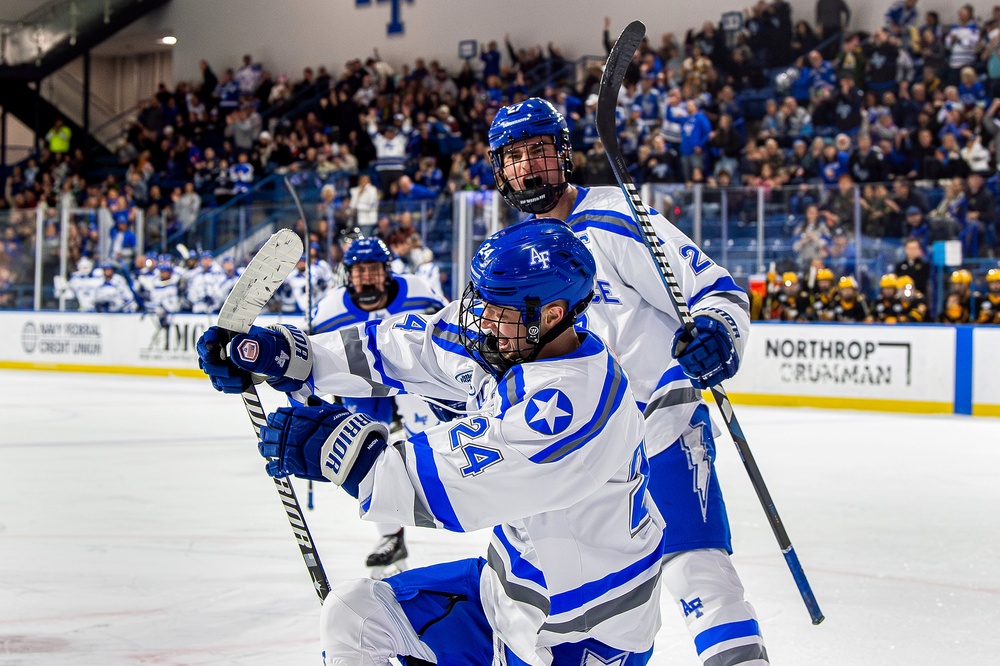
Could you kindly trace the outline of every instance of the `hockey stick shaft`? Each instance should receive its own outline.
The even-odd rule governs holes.
[[[308,336],[312,334],[312,313],[313,307],[312,294],[311,256],[308,255],[309,241],[309,232],[305,212],[300,199],[289,177],[285,175],[284,182],[295,204],[303,224],[303,236],[302,241],[307,253],[306,264],[307,271],[306,275],[307,281],[306,287],[307,293],[306,331]],[[307,509],[314,510],[314,496],[313,481],[309,480],[307,484]]]
[[[302,243],[292,230],[282,230],[273,235],[258,252],[246,268],[220,311],[218,322],[219,327],[232,332],[248,332],[253,322],[296,263],[302,251]],[[330,591],[330,585],[308,526],[294,490],[288,478],[272,478],[317,594],[322,602]],[[266,423],[266,415],[255,386],[251,385],[241,395],[256,436],[259,440],[260,430]]]
[[[654,262],[684,330],[678,351],[697,334],[696,327],[675,275],[662,249],[649,215],[629,174],[618,141],[616,121],[617,96],[627,69],[645,34],[645,26],[639,21],[634,21],[626,27],[610,52],[600,86],[597,113],[597,129],[616,178],[623,192],[639,228],[641,237]],[[745,467],[814,625],[822,622],[824,617],[800,563],[723,387],[719,384],[711,390]]]

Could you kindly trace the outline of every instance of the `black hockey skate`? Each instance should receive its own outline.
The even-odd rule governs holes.
[[[387,536],[383,536],[373,552],[367,556],[366,565],[371,568],[370,575],[372,579],[379,580],[407,569],[405,559],[408,555],[404,541],[403,528],[394,534]]]

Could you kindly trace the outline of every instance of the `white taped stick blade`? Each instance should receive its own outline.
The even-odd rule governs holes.
[[[303,245],[301,239],[291,229],[284,229],[273,234],[252,259],[223,305],[218,318],[218,325],[224,329],[236,332],[248,332],[251,326],[270,299],[294,268],[303,253]]]

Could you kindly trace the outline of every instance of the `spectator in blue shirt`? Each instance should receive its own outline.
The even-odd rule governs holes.
[[[981,102],[985,104],[987,97],[986,89],[982,83],[978,79],[975,69],[971,66],[967,66],[962,69],[960,73],[960,82],[958,88],[959,99],[965,108],[969,109]]]
[[[495,40],[491,40],[481,51],[479,57],[483,64],[482,79],[486,80],[491,76],[500,76],[502,55]]]
[[[696,101],[689,99],[686,103],[687,116],[681,121],[681,151],[682,166],[685,182],[704,182],[706,151],[712,128],[707,116],[700,110]]]
[[[432,202],[438,195],[432,190],[422,185],[415,184],[409,176],[403,175],[398,179],[394,185],[396,192],[395,198],[397,205],[397,211],[415,211],[421,209],[421,202]]]

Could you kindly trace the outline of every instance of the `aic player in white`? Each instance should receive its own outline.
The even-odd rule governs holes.
[[[270,415],[261,433],[261,454],[277,459],[268,464],[268,473],[332,481],[359,498],[362,513],[370,520],[404,519],[408,524],[462,531],[493,528],[487,556],[406,571],[383,581],[364,579],[337,585],[326,599],[321,617],[321,638],[327,664],[383,664],[401,654],[407,663],[573,665],[602,663],[635,666],[647,663],[659,624],[659,591],[664,532],[662,519],[646,490],[648,467],[643,445],[644,421],[623,370],[600,338],[573,325],[593,299],[595,263],[585,246],[563,223],[538,221],[511,227],[489,237],[473,258],[470,283],[461,299],[432,316],[403,314],[308,338],[289,327],[257,328],[232,340],[228,365],[215,354],[202,353],[202,364],[219,390],[238,392],[251,371],[270,376],[272,385],[286,390],[311,381],[319,391],[367,396],[404,390],[444,400],[464,400],[470,414],[387,447],[384,426],[334,405],[283,408]],[[202,351],[216,346],[220,332],[213,327],[203,337]]]
[[[630,378],[635,396],[646,418],[646,446],[652,469],[650,491],[668,525],[663,581],[683,615],[703,663],[715,666],[768,663],[754,608],[745,600],[743,586],[730,560],[731,540],[726,510],[714,468],[715,448],[708,411],[700,392],[736,373],[749,328],[749,300],[730,275],[661,215],[651,210],[652,223],[694,318],[699,334],[677,359],[671,352],[681,325],[656,266],[645,247],[622,190],[614,186],[584,188],[571,185],[572,156],[566,121],[547,100],[533,98],[499,110],[489,132],[490,156],[498,188],[508,202],[520,211],[563,220],[592,251],[597,264],[596,297],[582,324],[602,337],[615,352]]]
[[[413,275],[399,275],[391,272],[390,264],[394,256],[379,238],[359,238],[344,251],[343,263],[347,276],[347,285],[329,290],[313,309],[311,330],[314,335],[336,331],[360,323],[407,312],[429,315],[441,310],[447,304],[423,278]],[[440,422],[428,403],[417,396],[401,394],[394,397],[384,395],[365,398],[344,398],[344,405],[353,413],[368,414],[389,428],[394,418],[394,407],[408,435],[413,435]],[[402,524],[398,521],[379,523],[380,541],[366,559],[366,566],[371,567],[371,577],[380,579],[386,574],[405,569],[406,549]]]

